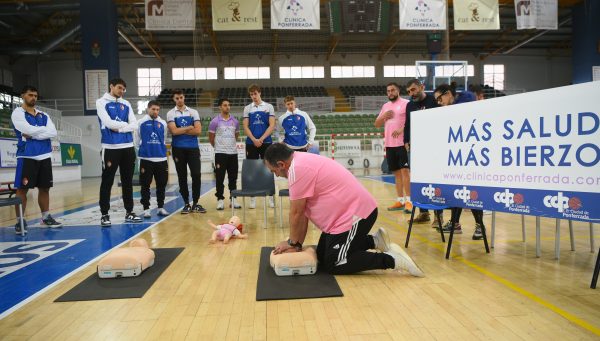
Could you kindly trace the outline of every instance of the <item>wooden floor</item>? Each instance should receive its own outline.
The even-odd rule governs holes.
[[[561,261],[554,260],[554,219],[542,219],[542,258],[535,258],[534,217],[527,217],[528,242],[521,241],[520,215],[498,214],[496,246],[489,255],[485,253],[482,242],[471,240],[473,225],[471,214],[465,213],[462,219],[464,234],[456,236],[451,259],[444,259],[445,246],[430,225],[416,225],[408,252],[427,274],[424,279],[390,271],[374,271],[358,275],[336,276],[345,297],[301,300],[257,302],[255,296],[260,246],[273,244],[287,237],[287,228],[281,229],[273,222],[273,212],[269,209],[270,229],[263,229],[261,199],[257,210],[248,210],[244,227],[250,239],[233,241],[228,245],[207,243],[212,232],[206,221],[224,222],[229,216],[230,211],[216,212],[214,190],[202,197],[201,203],[209,210],[206,215],[174,215],[141,235],[154,247],[185,247],[184,251],[141,299],[110,300],[68,303],[52,303],[56,298],[94,272],[95,266],[91,265],[53,288],[0,321],[0,340],[134,340],[147,339],[164,340],[329,339],[376,340],[395,339],[418,340],[438,339],[561,340],[600,340],[600,291],[588,289],[596,254],[590,252],[588,224],[574,222],[577,252],[570,251],[567,224],[563,223]],[[394,196],[394,186],[363,178],[363,183],[378,200],[380,211],[376,226],[386,226],[394,242],[404,243],[408,215],[385,210]],[[60,210],[95,202],[97,198],[98,180],[94,179],[82,183],[58,184],[52,191],[52,210]],[[11,221],[14,214],[3,207],[0,212],[2,222]],[[320,233],[312,228],[306,242],[315,244]],[[27,210],[33,217],[37,212],[37,205],[31,204]],[[484,218],[489,228],[490,215]]]

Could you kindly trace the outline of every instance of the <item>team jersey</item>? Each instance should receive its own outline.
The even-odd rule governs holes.
[[[162,118],[158,117],[156,119],[152,119],[149,115],[145,115],[138,123],[138,130],[136,136],[136,144],[139,148],[138,154],[139,158],[154,162],[167,161],[166,152],[165,138],[167,134],[167,124]]]
[[[280,131],[284,131],[284,137],[283,141],[289,148],[296,149],[304,148],[309,144],[313,145],[316,132],[316,128],[313,122],[307,113],[296,108],[293,113],[288,111],[278,119]]]
[[[186,106],[183,110],[180,110],[176,107],[170,110],[167,114],[167,123],[174,122],[177,128],[183,127],[194,126],[195,121],[200,121],[199,113],[195,110]],[[199,148],[198,136],[185,134],[181,134],[179,135],[172,135],[172,146],[179,148]]]
[[[275,117],[274,110],[272,105],[263,101],[259,104],[251,103],[244,108],[243,118],[248,120],[248,126],[253,136],[258,139],[265,133],[269,126],[269,117]],[[262,142],[267,143],[272,143],[272,139],[270,135]],[[248,136],[245,144],[253,144],[252,140]]]
[[[101,132],[101,139],[102,147],[108,149],[119,149],[133,147],[133,133],[137,128],[137,121],[135,117],[134,112],[129,102],[121,98],[115,98],[106,92],[101,98],[96,101],[96,106]]]
[[[21,107],[14,109],[11,115],[11,119],[17,138],[17,150],[16,154],[17,158],[28,158],[36,160],[43,160],[51,157],[52,150],[51,139],[57,136],[57,131],[51,119],[47,114],[35,109],[36,115],[33,115]]]

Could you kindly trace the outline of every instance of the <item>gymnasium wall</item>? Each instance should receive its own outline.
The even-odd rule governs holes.
[[[195,65],[193,56],[167,57],[165,64],[161,65],[157,59],[129,57],[124,52],[121,57],[121,75],[128,84],[128,97],[137,97],[136,71],[137,67],[162,67],[163,88],[196,87],[215,90],[221,87],[234,87],[247,86],[253,80],[222,80],[222,68],[226,66],[271,66],[271,79],[256,81],[263,86],[315,86],[336,87],[343,85],[382,85],[392,80],[403,82],[408,79],[383,78],[383,65],[413,65],[415,60],[426,60],[428,55],[391,55],[384,57],[383,61],[377,61],[377,55],[367,55],[347,56],[333,55],[328,63],[323,56],[308,55],[304,56],[280,56],[277,61],[271,62],[271,57],[241,56],[230,59],[225,56],[220,64],[214,57],[198,58]],[[466,60],[471,64],[475,65],[476,75],[470,82],[482,83],[483,64],[493,63],[506,64],[506,89],[522,89],[530,91],[571,84],[571,56],[549,58],[538,56],[517,55],[501,56],[491,56],[482,61],[475,55],[451,55],[452,60]],[[25,79],[36,79],[39,73],[39,88],[44,98],[74,98],[81,97],[83,92],[80,67],[80,63],[71,58],[66,59],[41,57],[28,68],[21,66],[25,61],[20,61],[13,66],[17,73],[26,73]],[[309,79],[281,80],[277,78],[279,66],[296,66],[299,65],[326,65],[326,76],[330,65],[376,65],[376,78],[358,79]],[[171,67],[194,67],[219,67],[219,80],[210,81],[171,81]]]

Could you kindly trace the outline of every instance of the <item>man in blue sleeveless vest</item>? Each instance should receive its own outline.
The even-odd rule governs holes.
[[[32,86],[25,86],[20,94],[24,102],[12,112],[11,119],[17,138],[17,165],[15,175],[16,196],[22,200],[23,214],[26,207],[28,189],[38,187],[38,201],[42,216],[40,227],[61,227],[62,224],[54,220],[49,213],[49,191],[53,184],[51,157],[52,148],[50,139],[57,136],[57,131],[49,116],[35,108],[38,95],[37,89]],[[27,233],[26,226],[24,231],[21,230],[20,221],[20,212],[16,206],[17,223],[15,227],[15,234]]]
[[[185,96],[182,90],[174,90],[172,97],[176,106],[167,113],[167,124],[172,136],[172,154],[178,177],[180,193],[184,201],[185,205],[180,214],[189,214],[190,212],[201,213],[206,213],[206,209],[201,206],[198,202],[201,190],[201,172],[200,153],[198,141],[198,137],[201,133],[201,127],[200,118],[198,112],[185,104]],[[188,165],[192,180],[192,206],[189,202],[189,194],[187,178],[187,171]]]
[[[153,177],[156,184],[156,194],[158,206],[158,216],[165,216],[170,215],[164,208],[165,194],[165,190],[168,180],[168,166],[166,152],[165,138],[167,134],[167,124],[159,115],[160,105],[157,101],[153,100],[148,102],[147,109],[147,113],[138,123],[138,130],[136,136],[136,144],[139,148],[138,153],[140,160],[140,173],[139,177],[141,186],[141,203],[144,209],[143,218],[151,218],[150,205],[150,187]]]
[[[306,152],[314,143],[316,132],[316,128],[313,122],[306,112],[300,110],[296,107],[295,98],[290,95],[284,98],[284,102],[287,108],[287,112],[282,115],[278,120],[280,131],[284,131],[284,137],[283,142],[290,148],[295,151]]]
[[[244,108],[243,117],[243,126],[246,136],[246,159],[263,159],[266,150],[272,143],[271,135],[276,127],[276,120],[273,106],[266,102],[262,101],[261,96],[261,89],[259,85],[255,84],[251,84],[248,88],[248,92],[253,102],[249,104]],[[256,205],[255,197],[251,197],[249,208],[254,209]],[[274,200],[271,196],[269,206],[274,208]]]
[[[100,188],[100,194],[101,226],[106,227],[111,225],[109,213],[111,189],[117,169],[119,169],[122,188],[122,194],[124,205],[126,211],[125,222],[132,223],[137,223],[143,220],[133,212],[133,194],[132,181],[136,158],[133,140],[133,134],[137,127],[137,121],[130,103],[122,98],[126,88],[126,83],[122,79],[116,78],[109,81],[109,91],[96,101],[96,108],[101,130],[102,156],[102,178]]]

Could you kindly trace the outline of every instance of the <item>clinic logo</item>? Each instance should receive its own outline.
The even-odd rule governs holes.
[[[181,126],[186,126],[187,124],[187,120],[184,118],[182,118],[181,121]]]
[[[415,7],[415,11],[417,11],[424,17],[427,12],[431,10],[427,3],[425,1],[421,0],[420,0],[417,2],[417,6]]]
[[[157,136],[156,132],[152,132],[150,135],[150,136],[152,140],[157,140],[158,138],[158,134]]]
[[[298,0],[289,0],[289,3],[286,9],[289,11],[290,11],[294,14],[293,15],[297,16],[298,12],[299,12],[304,9],[303,8],[303,7]]]
[[[120,122],[122,122],[121,118],[118,116],[116,118],[115,116],[115,121]]]

